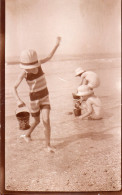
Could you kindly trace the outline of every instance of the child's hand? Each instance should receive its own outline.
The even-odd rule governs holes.
[[[80,118],[79,119],[83,120],[81,119],[83,119],[82,115],[78,117]]]
[[[61,37],[57,37],[57,44],[55,45],[58,45],[58,47],[61,41]]]
[[[17,106],[20,107],[26,106],[25,105],[25,104],[22,100],[18,100],[17,102]]]
[[[75,108],[80,108],[81,103],[78,101],[75,103]]]

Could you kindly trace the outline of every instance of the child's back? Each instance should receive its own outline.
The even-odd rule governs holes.
[[[87,86],[89,85],[82,85],[78,87],[78,91],[77,96],[79,96],[81,99],[81,111],[82,115],[79,117],[82,119],[88,117],[86,118],[95,119],[100,119],[102,118],[102,114],[101,101],[97,96],[95,96],[93,89],[91,89]]]
[[[89,105],[92,106],[92,111],[90,115],[91,118],[94,119],[98,119],[102,118],[102,107],[101,100],[97,97],[94,95],[90,97],[86,100],[86,105],[88,110],[89,109]]]
[[[95,72],[91,71],[85,71],[81,76],[81,80],[83,78],[88,82],[88,86],[91,88],[95,88],[99,86],[100,84],[100,80],[98,76]]]

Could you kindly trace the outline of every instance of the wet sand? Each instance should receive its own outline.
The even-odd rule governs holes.
[[[12,94],[12,86],[20,70],[18,65],[6,65],[6,110],[6,115],[5,119],[6,123],[5,132],[5,156],[6,160],[5,167],[6,190],[21,191],[102,191],[119,191],[121,188],[121,117],[120,113],[121,99],[121,93],[120,84],[121,80],[120,67],[120,59],[116,58],[107,59],[90,59],[82,60],[80,59],[61,61],[56,60],[42,65],[43,70],[45,73],[50,95],[51,109],[51,143],[56,149],[56,153],[46,153],[44,150],[44,130],[42,122],[38,125],[32,135],[32,139],[31,143],[26,143],[20,137],[20,135],[26,132],[18,129],[18,122],[15,116],[16,104],[15,100]],[[73,111],[72,92],[75,92],[77,87],[80,82],[80,78],[74,77],[75,73],[75,69],[80,66],[87,70],[93,70],[100,76],[101,84],[99,88],[95,89],[95,93],[101,98],[104,110],[103,119],[98,121],[82,120],[69,113]],[[19,88],[20,96],[29,107],[28,88],[24,80]]]

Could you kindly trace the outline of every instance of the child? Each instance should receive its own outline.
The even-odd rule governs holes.
[[[46,83],[44,72],[42,71],[41,64],[42,64],[50,60],[54,54],[60,43],[61,39],[62,38],[58,36],[56,45],[48,57],[41,60],[38,60],[36,51],[30,49],[28,50],[24,50],[21,55],[20,60],[20,66],[22,69],[22,71],[18,77],[18,78],[14,86],[13,92],[17,102],[18,107],[26,106],[25,105],[25,104],[20,98],[17,91],[18,86],[19,86],[23,79],[26,79],[27,84],[29,85],[30,91],[30,106],[31,114],[34,120],[29,130],[26,134],[27,135],[21,135],[21,138],[22,136],[27,143],[31,140],[31,134],[35,128],[40,122],[40,112],[41,110],[43,123],[45,129],[44,134],[45,132],[46,143],[46,147],[47,151],[52,152],[54,152],[53,151],[50,145],[50,130],[51,132],[50,123],[50,107],[49,94]]]
[[[100,119],[102,118],[102,114],[101,103],[100,99],[96,96],[95,95],[92,89],[88,89],[90,88],[86,85],[82,85],[78,87],[78,91],[77,96],[81,97],[82,98],[81,101],[81,109],[82,115],[78,118],[83,119],[87,117],[89,119]]]
[[[84,70],[80,67],[76,69],[75,72],[75,76],[80,76],[81,77],[81,81],[80,85],[88,85],[90,89],[96,88],[100,85],[100,81],[99,78],[95,72],[91,71],[86,71]]]

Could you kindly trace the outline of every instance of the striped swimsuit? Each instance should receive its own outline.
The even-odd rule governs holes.
[[[38,72],[36,74],[30,73],[26,73],[26,79],[28,86],[29,84],[30,92],[30,104],[31,114],[34,118],[35,117],[40,115],[40,109],[45,108],[46,108],[50,109],[49,94],[47,87],[46,82],[45,76],[42,70],[41,66],[39,67],[38,68]]]

